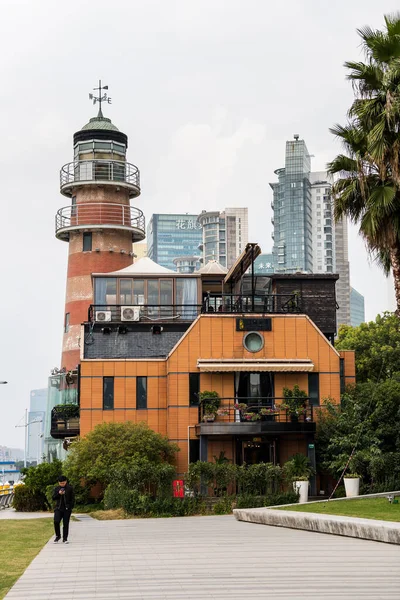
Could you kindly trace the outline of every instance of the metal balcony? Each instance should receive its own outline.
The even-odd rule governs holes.
[[[103,185],[110,185],[122,187],[128,189],[130,197],[136,197],[140,195],[140,176],[139,169],[134,165],[123,161],[107,160],[87,160],[83,161],[75,161],[67,164],[62,167],[60,173],[60,190],[63,195],[69,196],[73,196],[73,189],[79,186],[97,183]]]
[[[57,238],[65,241],[69,241],[69,236],[71,231],[79,231],[85,229],[117,229],[131,232],[133,242],[139,242],[145,238],[145,217],[140,209],[126,205],[107,203],[85,203],[61,208],[57,212],[55,220],[55,233]]]
[[[54,407],[51,412],[51,418],[50,435],[55,439],[63,439],[69,437],[75,437],[80,435],[80,429],[79,406],[71,405],[59,405]]]

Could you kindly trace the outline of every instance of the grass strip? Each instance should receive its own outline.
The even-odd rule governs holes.
[[[53,520],[45,518],[41,519],[15,520],[0,520],[0,600],[4,598],[7,593],[52,535],[53,529]]]
[[[296,505],[284,507],[280,507],[279,510],[283,510],[333,515],[345,516],[397,522],[400,522],[400,504],[390,504],[387,498],[372,498],[370,499],[353,499],[315,503]]]

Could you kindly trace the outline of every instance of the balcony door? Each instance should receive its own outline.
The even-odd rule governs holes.
[[[244,403],[266,405],[273,404],[274,387],[273,384],[273,373],[268,372],[262,373],[240,372],[237,390],[237,397],[239,401]]]

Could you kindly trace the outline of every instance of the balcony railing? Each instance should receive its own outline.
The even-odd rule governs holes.
[[[221,403],[216,415],[211,415],[207,410],[207,399],[203,399],[199,406],[199,423],[203,422],[230,423],[254,423],[266,421],[280,423],[314,423],[314,415],[313,406],[309,404],[308,399],[301,399],[301,401],[296,409],[284,408],[281,406],[285,404],[285,398],[273,397],[245,398],[220,398]],[[214,400],[210,398],[210,403]]]
[[[56,439],[63,439],[69,437],[75,437],[79,435],[80,431],[79,406],[65,405],[64,407],[60,405],[53,408],[51,414],[50,436]]]
[[[129,205],[116,204],[110,203],[90,203],[78,204],[61,208],[56,213],[55,223],[56,237],[61,239],[68,240],[70,231],[88,228],[109,229],[126,229],[132,232],[133,241],[139,241],[145,238],[145,218],[142,211]]]
[[[250,312],[257,313],[301,313],[301,296],[297,294],[266,294],[262,295],[258,294],[253,295],[251,294],[224,294],[222,295],[210,295],[205,299],[203,312],[233,313],[238,314]]]
[[[60,187],[61,193],[68,195],[72,195],[72,188],[78,185],[96,182],[117,184],[121,186],[129,189],[131,198],[140,195],[140,175],[139,170],[135,165],[123,161],[107,160],[99,160],[93,160],[75,161],[62,166],[60,173]]]

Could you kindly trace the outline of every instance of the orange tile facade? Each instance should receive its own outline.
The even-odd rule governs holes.
[[[195,427],[198,423],[198,408],[189,406],[189,373],[198,373],[197,359],[252,359],[263,358],[286,359],[310,359],[314,365],[314,371],[319,373],[320,402],[327,397],[340,402],[340,356],[307,316],[301,315],[272,315],[272,331],[262,333],[265,341],[263,350],[255,354],[247,351],[243,345],[244,332],[236,330],[236,317],[229,315],[206,315],[199,316],[166,359],[138,360],[82,360],[80,397],[81,415],[81,435],[85,435],[99,423],[111,421],[146,421],[152,429],[165,435],[180,446],[178,457],[178,472],[186,472],[188,463],[188,439],[197,439]],[[223,397],[234,398],[234,373],[200,373],[200,391],[215,390]],[[308,373],[275,373],[274,384],[275,397],[282,397],[284,386],[291,387],[297,384],[308,393]],[[282,436],[280,443],[280,456],[281,462],[296,452],[305,452],[306,441],[303,435]],[[210,440],[208,448],[209,461],[223,449],[228,458],[234,458],[234,446],[232,440]],[[147,410],[136,410],[136,376],[147,376]],[[114,376],[114,410],[103,410],[103,380],[105,376]],[[344,354],[346,383],[355,382],[354,353],[347,350]]]

